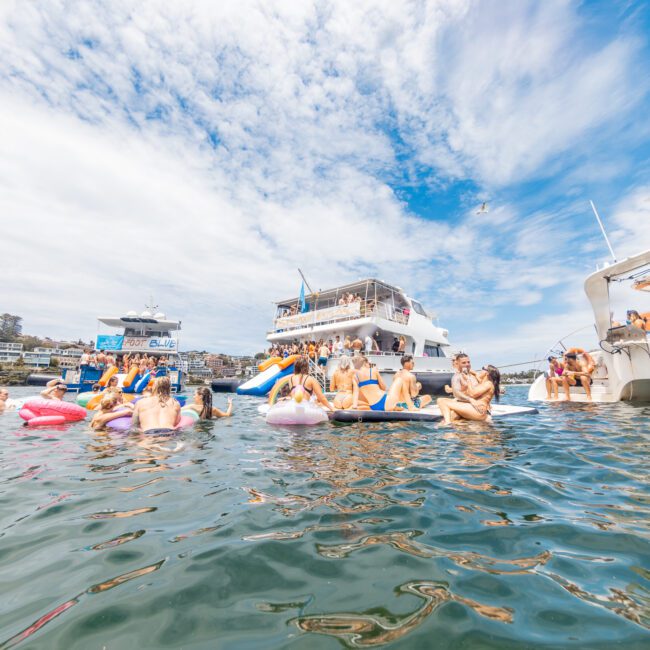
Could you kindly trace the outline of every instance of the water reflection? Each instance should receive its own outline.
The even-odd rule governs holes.
[[[504,623],[513,623],[513,613],[511,609],[491,606],[458,596],[451,591],[446,583],[431,581],[412,581],[399,586],[396,590],[397,594],[412,594],[423,601],[419,608],[407,615],[393,614],[388,611],[383,615],[378,614],[342,612],[325,615],[311,615],[298,617],[290,621],[303,631],[327,635],[336,637],[351,647],[368,647],[382,645],[402,638],[419,626],[435,611],[446,602],[455,601],[473,609],[476,613],[487,618]]]

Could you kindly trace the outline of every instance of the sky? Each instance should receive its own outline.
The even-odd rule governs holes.
[[[619,259],[650,247],[650,8],[647,2],[586,2],[495,0],[256,2],[51,0],[0,2],[0,256],[4,278],[0,309],[24,317],[24,332],[59,339],[92,339],[98,333],[96,317],[143,309],[151,297],[168,316],[183,321],[181,348],[241,354],[261,351],[273,316],[273,301],[300,293],[300,267],[313,288],[325,289],[371,276],[399,285],[437,314],[455,350],[466,350],[480,363],[513,364],[539,358],[560,338],[578,329],[570,343],[593,345],[593,317],[582,287],[585,277],[610,256],[588,202],[596,203]],[[649,296],[639,293],[638,311],[650,310]],[[490,212],[476,214],[484,200]]]

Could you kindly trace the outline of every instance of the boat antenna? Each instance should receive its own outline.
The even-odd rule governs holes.
[[[308,289],[310,293],[314,293],[306,279],[302,271],[298,267],[298,271],[301,277]]]
[[[616,256],[609,240],[602,222],[600,217],[592,200],[590,200],[590,204],[593,211],[595,215],[610,252],[614,262],[616,262]]]

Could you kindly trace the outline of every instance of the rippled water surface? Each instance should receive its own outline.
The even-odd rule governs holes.
[[[650,405],[541,405],[540,414],[450,430],[434,424],[322,425],[308,429],[270,428],[257,413],[258,399],[236,398],[236,416],[183,433],[178,440],[145,449],[134,438],[90,432],[86,422],[51,430],[27,430],[14,412],[0,416],[0,648],[321,648],[389,646],[408,648],[650,648]],[[510,388],[505,402],[525,404],[526,387]],[[27,395],[29,389],[12,389],[12,396]]]

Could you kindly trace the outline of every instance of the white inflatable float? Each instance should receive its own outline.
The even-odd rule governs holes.
[[[288,383],[288,377],[276,385],[271,394],[268,404],[261,408],[260,412],[265,413],[267,424],[278,425],[313,425],[328,421],[327,411],[314,401],[308,400],[302,390],[296,390],[292,398],[285,399],[278,399],[280,389],[282,385]]]

